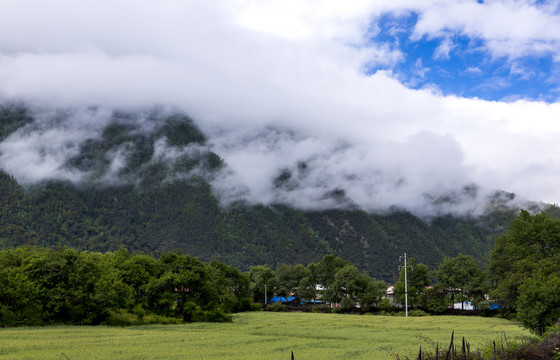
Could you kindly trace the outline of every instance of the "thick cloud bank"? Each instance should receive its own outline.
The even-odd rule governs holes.
[[[495,101],[441,94],[436,85],[414,90],[392,67],[406,56],[396,44],[370,40],[379,30],[375,21],[388,14],[396,18],[413,12],[418,19],[410,42],[426,36],[441,42],[433,56],[444,59],[452,49],[454,36],[475,37],[482,44],[479,49],[492,61],[499,58],[514,71],[517,58],[547,54],[560,59],[559,12],[552,2],[539,5],[529,1],[424,1],[420,7],[417,1],[360,1],[350,5],[332,1],[142,1],[44,1],[22,0],[8,3],[0,14],[0,100],[20,100],[32,104],[40,121],[0,143],[0,166],[26,182],[62,177],[76,182],[84,175],[63,166],[84,140],[100,133],[113,109],[149,108],[154,105],[169,106],[189,114],[208,137],[207,146],[225,160],[227,166],[212,185],[224,201],[244,200],[256,203],[283,202],[305,208],[356,206],[378,212],[397,206],[419,213],[480,212],[495,188],[514,192],[527,199],[558,203],[560,104],[535,100]],[[72,109],[72,116],[57,124],[51,109]],[[526,14],[534,26],[521,26],[514,20]],[[115,167],[126,152],[114,152]],[[102,106],[94,115],[86,110],[92,105]]]

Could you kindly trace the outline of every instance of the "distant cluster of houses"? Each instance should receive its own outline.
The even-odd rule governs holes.
[[[268,304],[280,303],[285,304],[293,304],[296,300],[296,296],[281,297],[283,296],[276,296],[267,301]],[[475,310],[474,305],[470,302],[457,302],[453,304],[452,308],[458,310]],[[386,290],[386,298],[392,303],[394,303],[394,286],[389,286]],[[327,302],[315,299],[307,302],[307,303],[316,304],[325,304]],[[489,306],[490,310],[495,310],[499,308],[498,304],[490,303]],[[319,292],[325,290],[324,286],[317,284],[315,289]],[[339,304],[329,304],[333,307],[335,307]]]

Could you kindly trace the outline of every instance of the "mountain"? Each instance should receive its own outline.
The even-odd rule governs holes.
[[[494,202],[484,215],[459,217],[446,215],[423,220],[406,211],[395,209],[383,214],[371,214],[357,208],[305,211],[281,204],[266,206],[238,202],[224,206],[212,191],[211,181],[221,175],[227,164],[207,146],[207,138],[185,114],[154,109],[147,112],[113,112],[99,133],[83,139],[70,149],[61,171],[69,176],[19,184],[13,174],[0,170],[0,248],[24,245],[37,245],[47,247],[64,246],[93,251],[110,251],[125,247],[134,252],[158,253],[180,250],[205,260],[215,258],[244,270],[256,264],[303,263],[318,262],[325,254],[334,254],[348,260],[377,279],[394,280],[398,274],[399,256],[404,253],[433,268],[441,262],[444,256],[455,256],[459,253],[472,255],[483,265],[496,237],[507,229],[519,209],[505,207],[500,199],[513,194],[497,193]],[[38,125],[34,116],[21,103],[0,106],[0,142],[33,131],[47,131]],[[52,126],[62,126],[64,118],[72,115],[61,112]],[[281,183],[287,179],[280,178],[275,181]]]

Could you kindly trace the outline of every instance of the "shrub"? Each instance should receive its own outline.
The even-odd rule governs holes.
[[[410,311],[409,312],[409,316],[418,316],[416,317],[423,316],[428,316],[429,314],[421,310],[412,310]]]
[[[380,309],[385,312],[389,311],[393,311],[395,308],[393,304],[386,298],[382,298],[378,305],[379,309]]]
[[[137,308],[135,307],[132,312],[122,309],[115,311],[111,311],[109,315],[102,323],[102,324],[110,326],[132,326],[152,324],[181,324],[181,319],[172,317],[168,317],[154,314],[146,314],[142,308],[139,308],[143,311],[135,310],[141,315],[139,316],[134,310]]]
[[[132,309],[132,313],[133,313],[137,316],[139,321],[141,321],[143,320],[145,315],[145,311],[141,305],[137,305]]]
[[[280,303],[275,303],[268,306],[267,305],[267,310],[275,312],[285,312],[288,310],[286,306]]]
[[[342,309],[339,307],[333,307],[335,308],[331,308],[330,312],[333,313],[342,313]]]
[[[199,321],[214,322],[231,322],[232,320],[232,316],[224,311],[220,308],[219,308],[212,310],[203,312],[202,315],[203,318],[198,320]]]
[[[201,321],[200,318],[203,317],[200,308],[195,302],[191,301],[185,303],[183,310],[183,321],[189,323],[187,322],[192,322]]]
[[[136,314],[130,313],[124,309],[116,311],[112,311],[107,318],[102,322],[106,325],[113,326],[128,326],[141,324],[140,323]]]
[[[253,311],[253,305],[251,299],[250,299],[246,297],[239,299],[239,300],[236,305],[235,310],[237,312]]]

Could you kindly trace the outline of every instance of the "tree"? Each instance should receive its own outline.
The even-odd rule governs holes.
[[[330,254],[324,256],[320,262],[316,264],[310,264],[309,267],[312,271],[313,275],[317,282],[325,288],[329,288],[333,282],[336,274],[339,270],[345,266],[351,264],[343,259]]]
[[[447,308],[447,304],[445,294],[443,290],[439,284],[425,288],[419,300],[418,306],[423,309],[431,313],[435,314],[444,312]]]
[[[515,309],[520,287],[524,280],[533,273],[541,260],[557,256],[560,252],[560,221],[551,218],[543,212],[533,215],[523,209],[517,218],[513,219],[509,232],[496,239],[496,243],[491,252],[489,268],[491,278],[496,285],[493,295],[504,307]]]
[[[122,249],[116,252],[107,254],[108,258],[107,261],[109,266],[114,267],[114,271],[118,272],[119,276],[123,282],[131,287],[133,292],[133,301],[135,305],[139,305],[143,307],[147,306],[147,300],[146,296],[147,292],[147,286],[156,275],[157,267],[157,261],[152,257],[148,255],[140,255],[130,256],[127,251]]]
[[[350,264],[349,262],[342,259],[331,254],[324,256],[320,262],[316,264],[311,264],[307,267],[311,270],[312,277],[318,285],[322,286],[323,290],[321,295],[323,300],[335,303],[339,301],[339,293],[334,284],[336,274],[341,269]]]
[[[197,314],[201,311],[215,311],[220,307],[218,290],[214,285],[211,267],[195,258],[174,252],[162,254],[158,262],[159,269],[159,276],[153,278],[148,285],[148,302],[151,308],[167,316],[181,316],[185,322],[196,321],[200,315],[201,319],[204,315]]]
[[[519,297],[516,305],[518,318],[526,328],[539,335],[543,334],[547,327],[554,325],[560,318],[560,277],[557,273],[553,274],[547,274],[544,272],[540,272],[532,278],[525,279],[519,288]]]
[[[304,266],[300,264],[295,265],[281,264],[276,269],[277,288],[276,292],[278,295],[286,297],[291,296],[295,296],[298,302],[303,298],[302,295],[309,296],[309,292],[304,290],[305,294],[300,293],[302,289],[307,289],[306,285],[302,285],[301,283],[308,284],[311,277],[311,272]]]
[[[517,291],[518,295],[516,300],[515,307],[518,318],[526,328],[537,334],[542,334],[548,326],[551,326],[560,319],[560,253],[556,253],[554,256],[538,260],[533,260],[529,258],[517,261],[516,267],[520,270],[515,277],[519,283]],[[521,274],[526,277],[521,279]]]
[[[332,284],[332,291],[331,300],[338,303],[343,301],[342,306],[348,308],[354,306],[359,300],[365,291],[367,284],[367,277],[363,276],[354,265],[347,265],[336,272],[334,280]],[[348,305],[344,306],[346,302]]]
[[[299,283],[296,289],[296,293],[303,303],[307,303],[311,300],[315,300],[317,292],[316,289],[316,282],[312,280],[312,276],[309,275],[302,278]]]
[[[35,283],[29,280],[24,271],[18,267],[12,267],[8,268],[0,268],[0,324],[4,326],[29,325],[41,325],[43,318],[42,307],[39,300],[39,293]]]
[[[249,271],[250,291],[253,301],[258,302],[265,303],[265,284],[267,288],[267,292],[268,300],[272,297],[273,292],[277,284],[276,276],[273,270],[267,265],[259,265],[255,266],[251,266]]]
[[[370,308],[378,304],[382,296],[386,289],[386,284],[383,282],[375,281],[368,276],[359,272],[359,270],[353,265],[347,265],[336,272],[332,288],[332,301],[336,302],[340,302],[343,309],[348,309],[358,304],[364,308]]]
[[[364,293],[359,301],[362,309],[366,309],[377,308],[381,302],[386,293],[387,287],[387,283],[384,281],[372,279],[370,278]]]
[[[241,299],[245,299],[249,297],[249,279],[248,275],[242,273],[237,269],[216,260],[212,260],[210,266],[213,271],[212,275],[214,286],[218,293],[218,300],[222,309],[228,312],[234,312],[239,306]]]
[[[486,278],[484,273],[471,256],[460,254],[455,258],[445,257],[438,270],[434,271],[434,276],[438,281],[442,289],[451,296],[451,301],[455,303],[456,297],[462,304],[462,308],[465,301],[471,301],[476,304],[480,303],[484,298],[487,291]]]
[[[413,307],[417,306],[421,303],[420,299],[425,289],[430,283],[429,281],[428,266],[418,262],[413,258],[409,258],[407,262],[407,282],[408,304]],[[404,274],[405,270],[403,266],[400,271],[398,280],[394,289],[394,299],[403,305],[405,302],[405,276]]]

